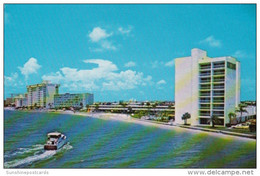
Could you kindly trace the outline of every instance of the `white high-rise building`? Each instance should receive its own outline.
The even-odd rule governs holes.
[[[54,95],[59,93],[59,84],[53,84],[48,81],[43,81],[43,82],[39,84],[31,85],[27,86],[27,90],[28,96],[27,103],[28,107],[33,107],[35,106],[40,107],[49,108],[53,107],[54,103]]]
[[[222,125],[229,123],[228,112],[235,112],[235,108],[240,102],[240,62],[234,58],[229,56],[212,58],[208,57],[206,51],[195,48],[191,50],[191,56],[179,58],[175,59],[175,117],[176,123],[183,124],[182,116],[187,112],[192,116],[187,122],[192,125],[197,125],[208,124],[209,118],[213,115],[218,115]]]

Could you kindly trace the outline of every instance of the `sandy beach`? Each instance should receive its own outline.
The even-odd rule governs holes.
[[[82,112],[77,112],[73,113],[72,111],[64,111],[60,113],[69,114],[84,116],[90,118],[97,118],[105,120],[113,120],[125,122],[129,123],[133,123],[146,126],[151,126],[164,129],[173,130],[179,132],[188,131],[186,132],[195,133],[205,133],[216,137],[235,138],[241,140],[256,140],[244,137],[230,135],[226,134],[210,132],[206,131],[196,130],[187,128],[183,128],[175,125],[173,126],[164,124],[149,120],[144,120],[133,118],[129,115],[128,114],[108,113],[88,112],[90,113]]]

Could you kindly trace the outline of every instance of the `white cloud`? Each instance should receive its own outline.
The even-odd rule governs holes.
[[[239,58],[245,58],[247,55],[244,51],[238,50],[233,54],[234,57]]]
[[[102,52],[106,50],[112,50],[114,51],[118,49],[118,44],[116,44],[111,40],[111,36],[120,35],[120,34],[123,35],[129,36],[133,28],[132,26],[128,26],[127,28],[119,27],[118,29],[114,29],[114,31],[110,33],[109,33],[104,29],[103,29],[100,27],[96,27],[88,34],[88,38],[89,36],[91,42],[95,44],[93,45],[97,45],[97,47],[89,47],[90,50],[94,52]]]
[[[25,77],[27,79],[30,74],[37,73],[38,69],[42,68],[40,67],[42,66],[37,63],[37,59],[36,59],[32,57],[33,58],[31,58],[25,63],[23,67],[18,67],[21,72],[21,75],[22,73]]]
[[[159,85],[166,84],[166,81],[162,79],[162,80],[159,81],[155,84]]]
[[[119,27],[118,30],[121,34],[125,35],[129,35],[131,32],[133,28],[132,26],[128,26],[128,28]]]
[[[135,67],[136,65],[136,63],[132,61],[130,61],[126,63],[123,65],[126,67]]]
[[[11,75],[9,76],[4,76],[4,81],[5,85],[11,85],[16,83],[18,77],[18,73],[14,72],[16,73],[11,73]]]
[[[168,67],[173,67],[175,63],[173,58],[172,60],[165,63],[165,66]]]
[[[23,81],[18,78],[18,74],[16,71],[15,73],[11,73],[11,75],[9,76],[4,76],[4,85],[10,87],[8,88],[13,87],[17,88],[17,86],[22,86],[24,85]]]
[[[117,47],[111,42],[107,40],[103,40],[99,42],[98,43],[99,47],[95,48],[89,47],[90,50],[94,52],[102,52],[106,50],[113,50],[113,51],[117,50]]]
[[[159,68],[157,67],[162,66],[165,64],[163,63],[165,62],[156,60],[154,61],[153,61],[150,63],[152,68]]]
[[[101,42],[101,46],[103,49],[112,50],[116,50],[117,49],[112,43],[112,42],[105,40]]]
[[[209,46],[214,47],[221,47],[222,44],[220,40],[215,39],[214,36],[210,35],[212,36],[210,36],[199,42],[200,43],[208,44]]]
[[[105,50],[115,50],[118,48],[110,41],[106,39],[111,36],[112,36],[112,33],[108,34],[105,29],[103,29],[99,27],[95,27],[92,31],[93,32],[90,32],[88,36],[90,37],[90,40],[94,43],[96,43],[101,47],[97,48],[90,48],[91,51],[97,52],[101,52]]]
[[[143,81],[145,81],[145,79],[143,75],[143,73],[130,70],[125,70],[127,71],[122,71],[119,73],[111,73],[107,78],[108,81],[104,82],[103,85],[103,89],[106,90],[118,90],[123,89],[127,90],[129,89],[133,89],[139,85],[142,85]]]
[[[159,89],[163,89],[163,85],[167,84],[166,83],[166,81],[162,79],[163,80],[158,81],[156,84],[156,88]]]
[[[87,91],[94,90],[124,90],[133,89],[139,86],[145,86],[144,82],[145,83],[151,82],[152,77],[150,76],[144,77],[143,72],[137,72],[132,70],[128,70],[119,72],[117,66],[109,60],[97,59],[92,59],[88,60],[84,60],[85,63],[97,64],[97,67],[90,69],[85,69],[79,70],[75,68],[63,67],[58,72],[47,75],[43,75],[42,78],[44,80],[49,80],[55,82],[61,83],[65,87],[66,87],[70,90],[83,90]]]
[[[112,33],[108,34],[105,29],[103,29],[99,27],[94,27],[96,28],[93,28],[92,32],[90,32],[88,36],[89,36],[92,42],[97,42],[108,37],[112,35]]]

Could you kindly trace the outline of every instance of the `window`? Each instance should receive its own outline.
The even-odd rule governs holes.
[[[231,69],[236,70],[236,65],[232,63],[228,62],[227,63],[227,67]]]

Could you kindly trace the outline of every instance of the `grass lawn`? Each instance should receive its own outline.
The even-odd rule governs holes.
[[[226,131],[234,132],[247,134],[256,135],[256,132],[250,132],[249,129],[236,129],[234,128],[230,129],[226,127],[215,126],[214,128],[210,126],[196,126],[198,127],[212,129]]]

